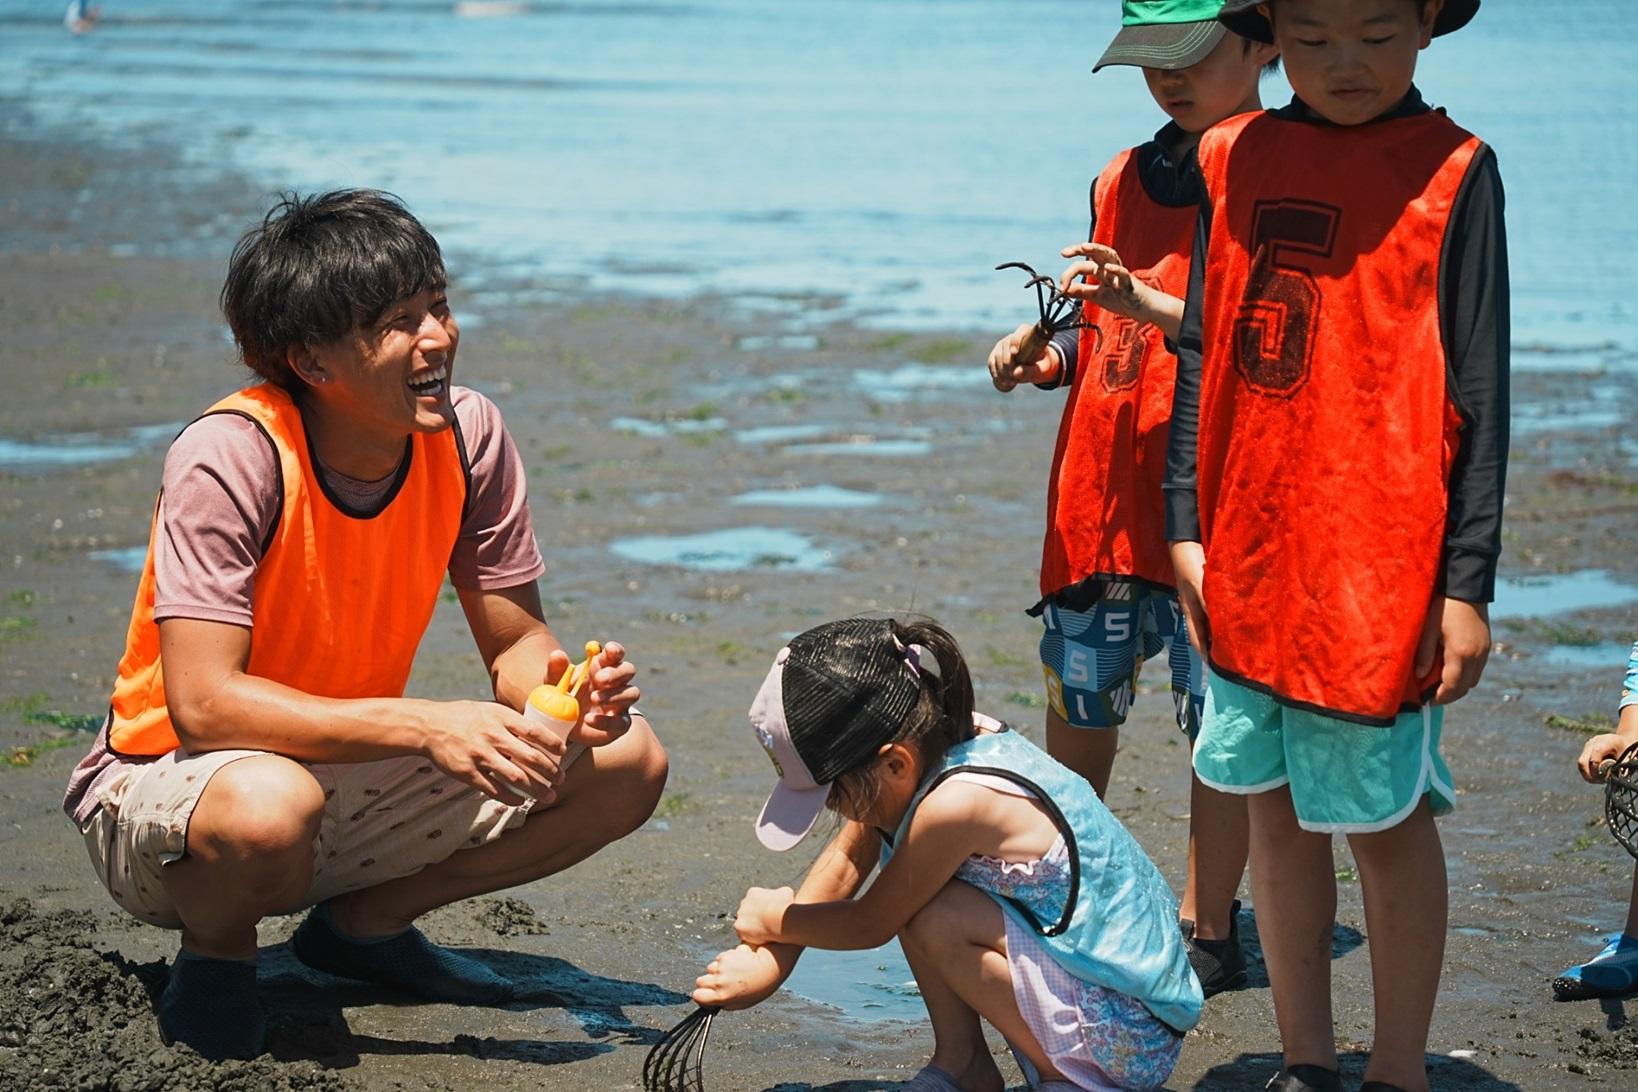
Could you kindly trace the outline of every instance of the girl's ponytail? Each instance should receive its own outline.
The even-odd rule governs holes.
[[[929,762],[940,756],[953,746],[970,738],[973,733],[974,694],[969,671],[953,636],[930,618],[913,616],[891,620],[890,625],[895,639],[908,650],[913,646],[925,651],[914,654],[924,662],[930,655],[936,663],[918,672],[921,686],[920,698],[903,723],[898,740],[916,744]]]

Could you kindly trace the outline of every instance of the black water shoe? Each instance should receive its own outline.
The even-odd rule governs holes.
[[[1268,1092],[1341,1092],[1340,1072],[1309,1064],[1299,1064],[1283,1069],[1271,1079],[1265,1087]]]
[[[264,1052],[267,1024],[257,993],[255,962],[214,959],[179,950],[157,1005],[159,1025],[165,1042],[185,1044],[209,1060],[250,1059]]]
[[[1201,983],[1205,997],[1209,998],[1218,993],[1244,988],[1249,979],[1246,961],[1240,940],[1238,917],[1241,906],[1240,900],[1234,900],[1230,909],[1229,937],[1222,939],[1199,938],[1195,935],[1196,923],[1187,919],[1180,920],[1179,925],[1185,937],[1189,961]]]
[[[474,1005],[498,1005],[513,1000],[517,993],[514,984],[478,961],[433,944],[414,927],[384,938],[358,939],[343,934],[332,922],[326,902],[315,907],[290,940],[291,951],[303,964],[330,974],[377,983],[431,1000]]]

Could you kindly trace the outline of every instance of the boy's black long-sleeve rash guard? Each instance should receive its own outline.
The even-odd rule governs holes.
[[[1455,200],[1438,271],[1437,296],[1451,395],[1465,423],[1460,449],[1451,469],[1442,580],[1444,596],[1482,604],[1494,599],[1509,437],[1510,310],[1503,190],[1493,151],[1486,144],[1470,167]],[[1202,309],[1212,211],[1203,191],[1188,290],[1178,343],[1178,360],[1166,478],[1167,537],[1171,542],[1201,540],[1197,493],[1197,450],[1202,369]],[[1377,123],[1431,110],[1414,87],[1400,104],[1377,119]],[[1287,120],[1329,126],[1298,99],[1271,114]]]
[[[1196,203],[1200,200],[1197,171],[1193,157],[1183,149],[1187,134],[1175,123],[1169,123],[1156,132],[1150,141],[1134,149],[1141,183],[1152,198],[1161,205],[1180,206]],[[1052,383],[1036,384],[1043,389],[1051,389],[1073,383],[1078,361],[1079,330],[1067,330],[1054,335],[1051,342],[1064,364]],[[1089,216],[1088,241],[1094,240],[1097,224],[1097,177],[1093,178],[1089,191]]]

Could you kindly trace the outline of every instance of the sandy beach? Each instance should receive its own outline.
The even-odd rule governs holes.
[[[1042,710],[1033,603],[1044,486],[1059,396],[992,393],[981,366],[994,332],[893,333],[826,321],[827,298],[793,295],[777,323],[711,298],[652,303],[593,296],[551,307],[466,306],[457,274],[452,301],[467,322],[457,378],[498,402],[525,456],[538,535],[550,569],[541,586],[552,626],[566,642],[619,638],[639,665],[646,709],[672,756],[668,791],[647,827],[565,875],[431,914],[426,931],[531,984],[532,1000],[497,1009],[429,1005],[305,971],[282,946],[296,919],[264,922],[261,979],[272,1023],[269,1057],[214,1066],[160,1043],[150,1003],[177,938],[116,913],[58,805],[66,778],[106,705],[135,579],[120,563],[143,546],[166,439],[213,399],[243,383],[214,304],[232,236],[267,204],[255,183],[190,175],[166,155],[13,138],[0,142],[0,329],[5,339],[0,438],[24,449],[0,467],[0,812],[8,851],[0,878],[0,1086],[9,1089],[635,1089],[646,1048],[683,1013],[696,970],[731,938],[728,917],[745,885],[797,880],[813,851],[776,857],[757,846],[750,827],[770,775],[742,716],[770,655],[792,631],[851,611],[917,609],[937,617],[960,638],[977,679],[979,706],[1039,738]],[[1450,711],[1444,738],[1461,801],[1441,827],[1450,865],[1451,930],[1429,1057],[1436,1089],[1630,1088],[1638,1068],[1634,1002],[1553,1004],[1548,980],[1618,925],[1632,863],[1602,829],[1601,800],[1571,768],[1585,731],[1612,716],[1622,660],[1600,651],[1630,641],[1638,576],[1638,481],[1631,448],[1638,410],[1610,362],[1522,349],[1514,402],[1533,407],[1515,434],[1495,655],[1481,689]],[[847,1091],[891,1087],[921,1066],[932,1040],[924,1027],[786,995],[720,1020],[705,1064],[709,1088]],[[1179,887],[1187,825],[1187,751],[1153,679],[1124,734],[1109,803]],[[1271,998],[1258,964],[1251,988],[1212,1000],[1171,1082],[1174,1089],[1260,1088],[1278,1057]],[[1337,843],[1340,900],[1333,968],[1345,1072],[1358,1080],[1372,1020],[1359,888],[1345,845]],[[410,691],[432,697],[481,696],[485,676],[450,595],[425,640]],[[674,541],[729,529],[726,541]],[[1254,907],[1242,919],[1255,954]],[[638,560],[667,550],[681,565]],[[124,201],[138,183],[154,200]]]

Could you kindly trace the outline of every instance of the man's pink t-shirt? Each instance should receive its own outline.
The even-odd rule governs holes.
[[[155,538],[155,620],[186,618],[251,626],[255,580],[264,542],[281,509],[277,455],[265,434],[250,420],[238,414],[211,414],[192,423],[175,439],[165,459]],[[470,465],[470,485],[465,515],[447,567],[452,585],[459,589],[492,590],[537,580],[546,571],[533,530],[521,457],[495,405],[476,390],[454,386],[450,395]],[[79,824],[96,808],[96,785],[129,761],[106,750],[106,726],[72,775],[63,807]],[[349,478],[319,465],[327,486],[353,511],[373,511],[392,486],[393,476],[372,483]]]

